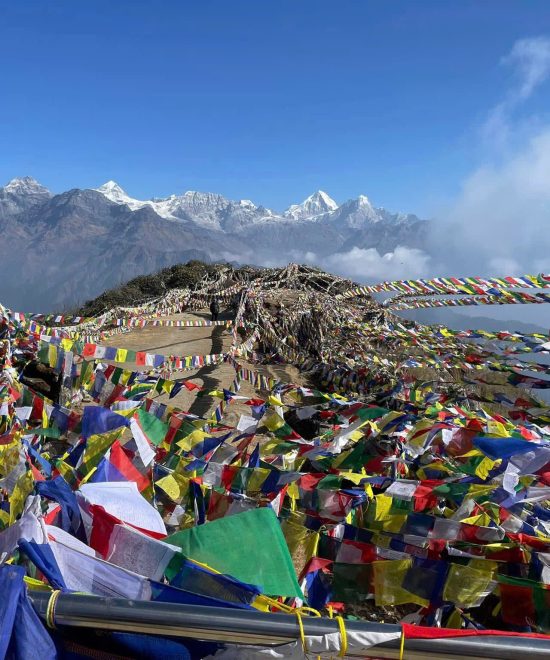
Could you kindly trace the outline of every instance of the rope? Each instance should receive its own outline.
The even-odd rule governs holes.
[[[401,636],[400,648],[399,653],[399,660],[404,660],[404,656],[405,636],[405,631],[404,627],[402,627]]]
[[[47,604],[46,613],[46,623],[50,629],[56,629],[55,620],[55,608],[59,597],[62,592],[59,590],[54,590],[51,594]]]
[[[344,658],[346,654],[348,646],[347,633],[344,620],[342,616],[338,615],[335,618],[338,624],[341,638],[341,648],[338,655],[339,657]]]
[[[301,614],[310,615],[317,617],[322,617],[321,613],[317,610],[311,607],[306,606],[302,606],[299,608],[295,608],[299,610]]]
[[[297,611],[304,615],[309,615],[317,617],[322,617],[321,613],[317,610],[308,606],[303,606],[296,608],[285,604],[262,594],[258,596],[252,604],[253,606],[262,611],[268,611],[270,608],[275,609],[288,614],[295,614]]]
[[[299,610],[295,610],[295,613],[299,627],[300,637],[304,653],[307,657],[308,650],[307,645],[302,618],[302,616]]]

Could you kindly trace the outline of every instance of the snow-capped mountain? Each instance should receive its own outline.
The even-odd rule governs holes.
[[[291,205],[283,214],[285,218],[290,218],[300,220],[306,219],[311,219],[338,209],[338,205],[328,194],[323,191],[319,190],[307,198],[300,204]]]
[[[0,219],[11,216],[30,208],[35,205],[48,200],[51,196],[50,191],[31,177],[24,177],[22,178],[14,178],[5,186],[0,188]]]
[[[188,220],[204,227],[226,232],[246,231],[253,225],[277,222],[315,222],[327,224],[333,224],[350,229],[360,229],[379,222],[414,221],[419,219],[415,216],[390,213],[384,209],[373,207],[368,198],[363,195],[339,205],[325,192],[320,190],[307,197],[302,203],[292,205],[282,213],[278,213],[262,206],[258,206],[249,200],[232,201],[218,194],[190,191],[177,195],[149,200],[140,200],[130,197],[115,181],[108,181],[96,190],[115,203],[125,205],[134,211],[149,205],[159,216],[173,220]]]
[[[32,177],[27,176],[20,178],[15,178],[9,181],[3,189],[4,193],[10,193],[14,195],[26,195],[45,194],[50,195],[49,191]]]
[[[144,206],[149,205],[153,208],[153,203],[149,201],[140,201],[130,197],[116,182],[109,180],[105,184],[94,190],[96,190],[102,194],[108,199],[118,204],[126,204],[131,210],[136,210]]]
[[[123,204],[134,210],[149,206],[161,217],[172,220],[188,220],[202,227],[224,231],[231,231],[243,224],[254,223],[260,219],[269,218],[273,215],[271,211],[257,206],[249,200],[231,201],[218,194],[193,191],[188,191],[181,195],[172,195],[168,197],[142,201],[131,197],[114,181],[109,181],[96,189],[108,199],[118,204]]]
[[[215,193],[191,191],[162,198],[143,200],[132,197],[116,182],[110,181],[94,189],[76,189],[54,195],[31,177],[10,180],[0,191],[0,302],[21,308],[45,311],[54,307],[58,309],[98,294],[107,287],[135,276],[193,258],[269,264],[300,260],[308,253],[320,259],[355,248],[375,248],[381,254],[394,250],[396,246],[422,247],[427,223],[413,215],[397,214],[376,207],[363,195],[339,204],[323,191],[318,191],[283,212],[277,212],[248,200],[231,200]]]
[[[338,207],[331,216],[330,221],[346,227],[350,229],[359,229],[370,223],[377,223],[383,221],[384,217],[381,213],[382,209],[375,209],[366,196],[360,195],[358,198],[350,200]]]

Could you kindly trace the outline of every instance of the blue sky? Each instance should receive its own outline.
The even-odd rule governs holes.
[[[190,189],[216,191],[232,198],[248,198],[279,210],[321,187],[339,202],[362,193],[386,208],[432,215],[458,193],[465,178],[488,158],[478,132],[513,83],[514,70],[500,63],[518,39],[550,33],[550,13],[547,1],[396,1],[389,2],[305,0],[252,1],[204,0],[194,2],[50,1],[3,2],[0,24],[0,183],[29,173],[57,192],[73,187],[93,187],[114,178],[134,197],[161,196]],[[541,84],[515,114],[546,121],[550,89]]]

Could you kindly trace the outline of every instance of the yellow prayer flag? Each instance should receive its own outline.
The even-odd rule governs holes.
[[[487,433],[493,436],[502,437],[508,437],[509,433],[503,424],[494,420],[488,420],[486,424],[487,428]]]
[[[34,479],[30,470],[19,477],[10,498],[10,506],[9,525],[13,524],[16,520],[18,516],[22,513],[26,499],[32,491],[34,487]]]
[[[168,475],[155,482],[155,485],[162,489],[173,502],[180,502],[187,492],[189,488],[190,479],[182,476],[182,475],[174,473],[175,474]]]
[[[210,435],[198,429],[186,436],[176,443],[178,447],[186,451],[190,451],[195,445],[204,440],[204,438]]]
[[[488,527],[493,521],[487,513],[482,513],[475,516],[468,517],[460,520],[461,523],[467,524],[484,527]]]
[[[256,492],[260,491],[261,487],[269,475],[271,471],[265,468],[254,468],[251,472],[248,479],[246,487],[246,492]]]
[[[162,384],[162,389],[168,394],[170,394],[175,384],[175,381],[168,380],[164,380]]]
[[[478,484],[473,484],[469,487],[468,496],[473,499],[486,495],[487,495],[498,487],[497,484],[488,485]]]
[[[362,479],[364,479],[364,475],[363,474],[359,474],[347,471],[341,471],[338,475],[347,479],[357,485],[361,482]]]
[[[57,348],[55,345],[50,343],[48,347],[48,362],[50,367],[55,367],[57,362]]]
[[[67,338],[63,338],[60,343],[60,344],[64,351],[69,351],[72,349],[74,342],[71,340]]]
[[[120,378],[119,383],[122,384],[126,385],[131,377],[133,372],[128,370],[124,370]]]
[[[86,442],[86,446],[79,469],[82,474],[87,475],[92,469],[96,467],[99,461],[110,447],[122,434],[125,427],[122,427],[100,434],[91,435]]]
[[[298,486],[296,482],[294,482],[289,485],[286,495],[293,500],[298,500],[300,496],[299,490]]]
[[[483,452],[476,448],[474,448],[464,454],[460,454],[459,458],[464,458],[478,456],[484,456]]]
[[[485,481],[491,471],[497,464],[501,463],[501,459],[495,460],[490,459],[489,457],[485,457],[476,468],[475,473],[478,477]]]
[[[288,546],[290,554],[295,561],[299,556],[301,568],[315,555],[319,540],[319,533],[308,529],[302,525],[287,520],[280,526]]]
[[[271,431],[273,432],[285,425],[285,420],[281,416],[276,413],[272,411],[266,417],[264,421],[265,426]]]
[[[116,410],[116,413],[124,417],[129,418],[133,417],[136,413],[137,409],[137,407],[133,408]]]
[[[468,608],[477,606],[491,588],[494,568],[491,567],[492,562],[487,562],[487,566],[480,566],[475,568],[458,564],[450,564],[448,576],[445,585],[443,593],[443,600],[452,602],[456,606],[462,608]]]
[[[400,605],[410,603],[414,603],[426,608],[429,604],[429,600],[424,599],[414,593],[407,590],[402,587],[403,582],[408,571],[412,566],[412,560],[408,559],[406,560],[386,560],[373,562],[375,601],[376,606]]]

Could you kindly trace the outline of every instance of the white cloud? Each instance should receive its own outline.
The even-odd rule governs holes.
[[[434,256],[434,265],[442,274],[473,275],[501,275],[546,272],[550,271],[550,125],[537,124],[532,115],[516,120],[514,113],[550,76],[550,39],[545,36],[518,40],[501,63],[513,68],[517,80],[490,114],[488,120],[481,128],[486,148],[485,161],[463,181],[461,193],[435,228],[430,251]]]
[[[515,84],[510,87],[503,99],[489,113],[487,119],[481,127],[481,133],[486,146],[490,149],[503,150],[508,146],[511,136],[520,132],[521,122],[516,122],[512,125],[513,115],[520,105],[527,101],[538,87],[543,84],[550,75],[550,39],[544,36],[521,39],[515,42],[509,54],[501,59],[501,64],[512,69],[516,79]],[[525,122],[528,128],[532,121],[531,118]]]
[[[546,127],[522,148],[498,165],[484,165],[472,173],[464,182],[461,194],[447,213],[447,222],[437,223],[431,248],[436,263],[443,272],[448,272],[450,267],[458,270],[455,274],[487,274],[502,275],[528,273],[539,270],[550,270],[550,127]]]
[[[392,252],[381,254],[374,248],[366,249],[355,247],[348,251],[321,256],[311,251],[302,252],[293,250],[282,253],[270,253],[245,250],[240,254],[226,252],[222,255],[225,260],[243,263],[254,263],[267,267],[274,267],[283,266],[291,262],[302,263],[318,267],[359,282],[378,282],[384,280],[393,280],[407,278],[417,278],[429,275],[430,269],[430,257],[423,250],[399,246]]]
[[[510,97],[520,100],[525,100],[530,97],[534,90],[544,82],[550,74],[550,39],[544,36],[520,39],[516,41],[510,53],[501,60],[502,64],[515,68],[519,81],[518,87],[511,91]]]
[[[423,277],[428,273],[430,258],[425,252],[417,249],[398,246],[394,251],[381,255],[375,248],[365,249],[355,247],[347,252],[335,253],[320,260],[320,265],[336,273],[359,281],[376,280],[376,281]]]
[[[507,274],[505,275],[514,273],[519,274],[523,274],[521,264],[513,258],[507,257],[495,257],[490,259],[489,264],[489,269],[492,273]]]

